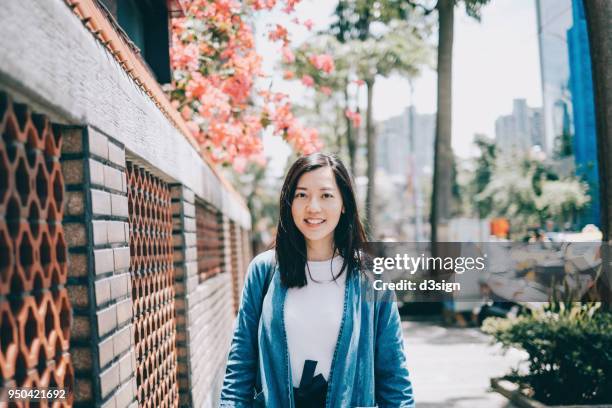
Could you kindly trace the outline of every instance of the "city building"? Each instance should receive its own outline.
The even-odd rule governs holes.
[[[513,110],[511,114],[500,116],[495,123],[495,138],[498,148],[505,151],[527,151],[536,145],[543,149],[544,138],[542,118],[542,109],[529,107],[525,99],[515,99],[513,102]]]
[[[582,0],[572,0],[573,25],[567,32],[570,75],[570,89],[572,97],[574,130],[573,147],[576,169],[576,174],[588,183],[591,201],[588,207],[579,214],[579,224],[600,224],[599,188],[595,112],[591,63],[587,27]]]
[[[553,155],[556,141],[564,136],[573,134],[573,125],[570,119],[572,110],[572,103],[569,88],[569,59],[567,39],[567,30],[572,26],[572,0],[536,0],[536,5],[540,59],[541,80],[543,95],[543,103],[544,141],[543,149],[549,157]]]
[[[400,199],[401,205],[398,211],[388,208],[382,213],[391,211],[396,213],[398,217],[411,220],[414,227],[407,228],[410,231],[395,231],[396,237],[417,241],[424,239],[425,229],[425,211],[428,192],[427,187],[432,176],[433,172],[435,130],[435,114],[419,114],[414,107],[408,107],[402,114],[379,123],[377,145],[377,167],[393,185],[396,190],[395,197],[401,197],[405,192],[405,198]],[[383,219],[378,225],[401,225],[393,220]]]
[[[414,165],[418,174],[431,175],[433,171],[433,156],[435,132],[435,114],[419,114],[414,107],[408,107],[402,114],[383,121],[378,125],[377,148],[377,166],[384,168],[387,174],[406,176],[410,171],[410,155],[414,156]]]
[[[591,223],[600,226],[599,189],[593,87],[587,27],[582,0],[537,0],[539,44],[544,107],[544,125],[546,137],[546,151],[549,155],[563,149],[564,144],[571,146],[575,167],[575,173],[589,185],[590,205],[578,215],[578,227]]]

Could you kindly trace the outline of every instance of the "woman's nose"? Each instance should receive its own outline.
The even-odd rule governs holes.
[[[307,211],[314,212],[316,212],[320,210],[321,208],[319,203],[317,199],[312,199],[308,201],[307,206]]]

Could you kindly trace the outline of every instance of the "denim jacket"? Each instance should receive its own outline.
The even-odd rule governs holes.
[[[405,359],[401,326],[397,305],[389,293],[379,293],[373,290],[361,273],[355,273],[346,278],[343,317],[329,375],[326,408],[377,407],[414,408],[413,393]],[[248,269],[228,359],[221,397],[220,407],[247,407],[264,406],[268,408],[294,408],[293,389],[284,319],[284,304],[287,290],[281,283],[273,251],[267,251],[257,256],[251,263]],[[257,384],[261,383],[261,389],[255,389]]]

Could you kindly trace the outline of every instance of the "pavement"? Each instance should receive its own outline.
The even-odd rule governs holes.
[[[408,366],[413,386],[417,408],[515,408],[506,398],[490,390],[490,378],[504,375],[526,358],[526,354],[518,350],[510,350],[504,355],[499,345],[492,345],[490,336],[483,333],[477,328],[457,328],[445,327],[439,322],[414,322],[403,322],[403,329]]]

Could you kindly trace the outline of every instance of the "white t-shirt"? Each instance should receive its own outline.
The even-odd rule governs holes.
[[[331,364],[337,341],[343,312],[346,277],[346,270],[334,281],[332,276],[337,276],[342,266],[343,260],[342,256],[336,256],[332,260],[308,262],[306,270],[307,285],[300,288],[290,288],[287,292],[284,308],[284,316],[292,376],[293,387],[299,387],[305,361],[312,360],[317,362],[314,376],[321,373],[328,382]]]

